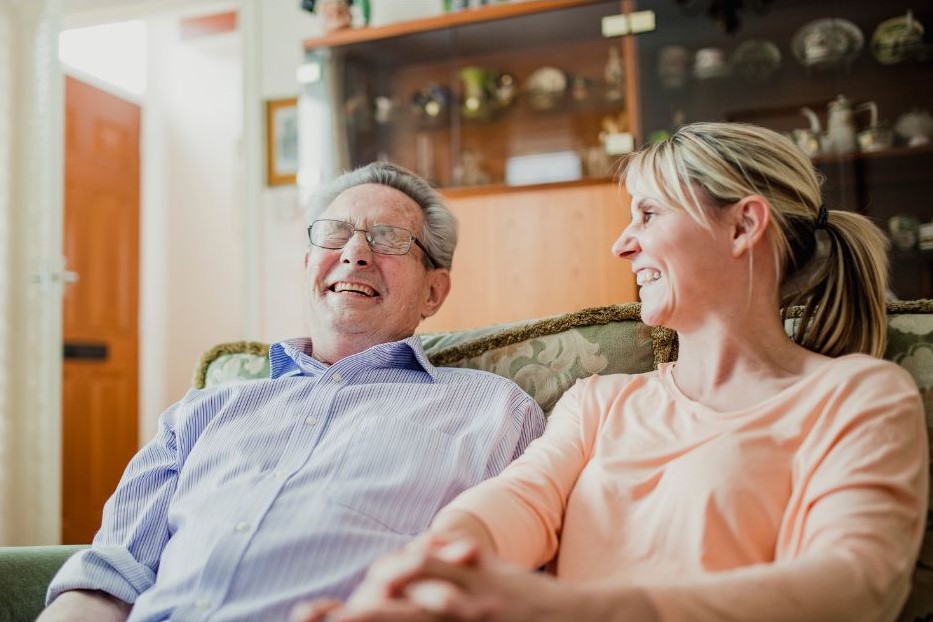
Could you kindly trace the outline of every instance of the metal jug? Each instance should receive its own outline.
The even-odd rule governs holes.
[[[840,154],[850,153],[856,150],[857,144],[856,140],[855,109],[851,101],[840,94],[835,100],[829,102],[828,107],[827,128],[823,143],[824,152]]]
[[[810,127],[806,129],[794,129],[792,132],[792,138],[798,148],[808,156],[812,157],[819,154],[821,150],[823,137],[821,125],[818,117],[812,109],[805,107],[800,112],[808,119]]]

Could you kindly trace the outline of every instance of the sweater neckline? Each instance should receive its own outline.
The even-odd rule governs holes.
[[[874,358],[867,355],[854,353],[831,358],[813,372],[803,376],[791,384],[770,396],[755,403],[739,409],[722,411],[706,405],[687,396],[679,387],[673,377],[676,361],[660,364],[658,370],[662,385],[675,401],[687,407],[698,416],[710,419],[729,420],[742,417],[770,407],[788,399],[796,397],[810,385],[817,384],[836,369],[841,361],[850,361],[856,358]]]

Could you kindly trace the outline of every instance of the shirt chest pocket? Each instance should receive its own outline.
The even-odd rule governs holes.
[[[351,443],[338,459],[327,488],[327,493],[331,500],[368,517],[393,531],[415,535],[426,529],[434,515],[468,484],[463,483],[463,473],[458,474],[458,444],[455,438],[432,428],[407,421],[383,417],[366,417],[359,421],[351,437]]]

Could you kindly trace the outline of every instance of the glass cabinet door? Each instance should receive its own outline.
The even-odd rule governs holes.
[[[307,52],[332,74],[326,96],[337,112],[339,143],[335,151],[343,168],[378,160],[390,160],[406,166],[443,188],[536,184],[610,177],[614,150],[631,138],[626,103],[624,60],[621,40],[602,38],[601,18],[621,13],[621,0],[533,0],[519,3],[492,4],[458,14],[418,20],[431,28],[401,24],[402,33],[383,36],[388,27],[372,28],[372,37]],[[614,142],[607,151],[605,144],[610,133]]]
[[[933,53],[928,32],[933,26],[933,3],[920,0],[767,0],[748,1],[734,14],[724,14],[716,8],[731,4],[700,0],[638,0],[638,8],[656,11],[657,30],[637,37],[641,131],[646,140],[666,135],[681,124],[704,120],[746,121],[784,132],[809,154],[825,177],[824,198],[827,208],[860,211],[874,220],[892,238],[892,292],[900,298],[933,297],[933,223],[933,199]]]

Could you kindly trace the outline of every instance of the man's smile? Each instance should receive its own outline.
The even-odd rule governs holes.
[[[371,298],[378,297],[379,293],[371,287],[365,284],[356,282],[339,281],[332,284],[327,290],[334,293],[347,293]]]

